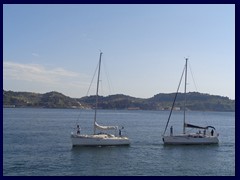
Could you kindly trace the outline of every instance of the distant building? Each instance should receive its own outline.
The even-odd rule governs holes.
[[[179,107],[174,107],[173,110],[180,111],[182,109]]]
[[[15,108],[15,105],[3,105],[4,108]]]
[[[171,107],[164,107],[160,110],[171,110]],[[174,107],[173,110],[178,111],[182,110],[181,109],[180,107]]]
[[[138,107],[130,107],[126,109],[130,110],[140,110],[140,108]]]

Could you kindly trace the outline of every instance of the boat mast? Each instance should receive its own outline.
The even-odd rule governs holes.
[[[100,73],[101,61],[101,57],[103,53],[100,51],[99,63],[98,74],[97,83],[96,98],[95,112],[94,119],[94,135],[96,132],[96,126],[95,128],[96,118],[98,106],[98,95],[99,83]]]
[[[185,84],[184,93],[185,97],[184,104],[184,117],[183,130],[183,134],[185,134],[185,118],[186,114],[185,116],[186,112],[185,114],[186,108],[186,92],[187,78],[187,64],[188,58],[186,58],[185,73]]]

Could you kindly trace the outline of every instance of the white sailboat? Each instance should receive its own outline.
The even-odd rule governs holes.
[[[192,124],[186,123],[186,112],[186,94],[187,74],[187,64],[188,60],[186,57],[186,62],[184,68],[178,87],[173,103],[169,116],[164,132],[162,136],[162,141],[163,139],[164,144],[179,145],[184,145],[205,144],[218,144],[219,142],[218,138],[219,134],[218,134],[213,126],[205,126],[207,127],[197,126]],[[170,130],[170,135],[165,135],[172,112],[175,102],[178,92],[182,79],[184,73],[185,71],[185,85],[184,92],[185,96],[184,107],[183,128],[183,133],[181,134],[173,134],[173,128],[171,125]],[[186,128],[192,128],[198,129],[200,130],[196,133],[188,133],[186,132]],[[203,132],[200,131],[203,130]]]
[[[71,134],[72,146],[110,146],[129,145],[130,143],[128,137],[125,137],[121,135],[121,129],[118,128],[118,126],[102,126],[97,123],[97,119],[98,99],[98,94],[99,82],[100,74],[101,62],[102,52],[100,52],[99,64],[98,71],[97,85],[96,96],[96,103],[94,119],[93,128],[94,131],[93,134],[88,134],[90,135],[84,134],[80,134],[80,132],[79,131],[75,133],[72,132]],[[113,134],[106,133],[102,133],[96,134],[96,129],[101,130],[107,131],[108,130],[112,130],[119,131],[119,136],[117,136]]]

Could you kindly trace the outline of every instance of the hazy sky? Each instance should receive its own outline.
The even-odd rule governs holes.
[[[129,5],[37,5],[12,5],[8,4],[3,6],[3,90],[23,91],[43,93],[51,91],[57,91],[71,97],[81,97],[86,95],[99,59],[99,48],[103,53],[103,58],[100,91],[100,95],[119,94],[124,94],[136,97],[148,98],[158,93],[171,93],[176,91],[185,62],[184,57],[188,57],[191,68],[189,72],[187,91],[195,91],[217,95],[226,96],[235,100],[235,5]],[[95,93],[96,78],[95,77],[89,96]],[[191,71],[194,78],[194,82],[191,77]],[[197,89],[193,86],[195,81]]]

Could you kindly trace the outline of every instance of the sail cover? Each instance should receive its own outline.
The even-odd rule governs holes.
[[[208,129],[208,127],[203,127],[190,124],[185,123],[184,125],[186,126],[184,127],[191,128],[204,129]]]
[[[203,127],[190,124],[185,123],[185,125],[184,123],[185,127],[190,128],[205,129],[211,128],[215,130],[216,129],[212,126],[209,126]]]
[[[113,130],[118,129],[118,126],[100,126],[99,123],[98,125],[96,121],[95,123],[95,127],[100,130]]]

